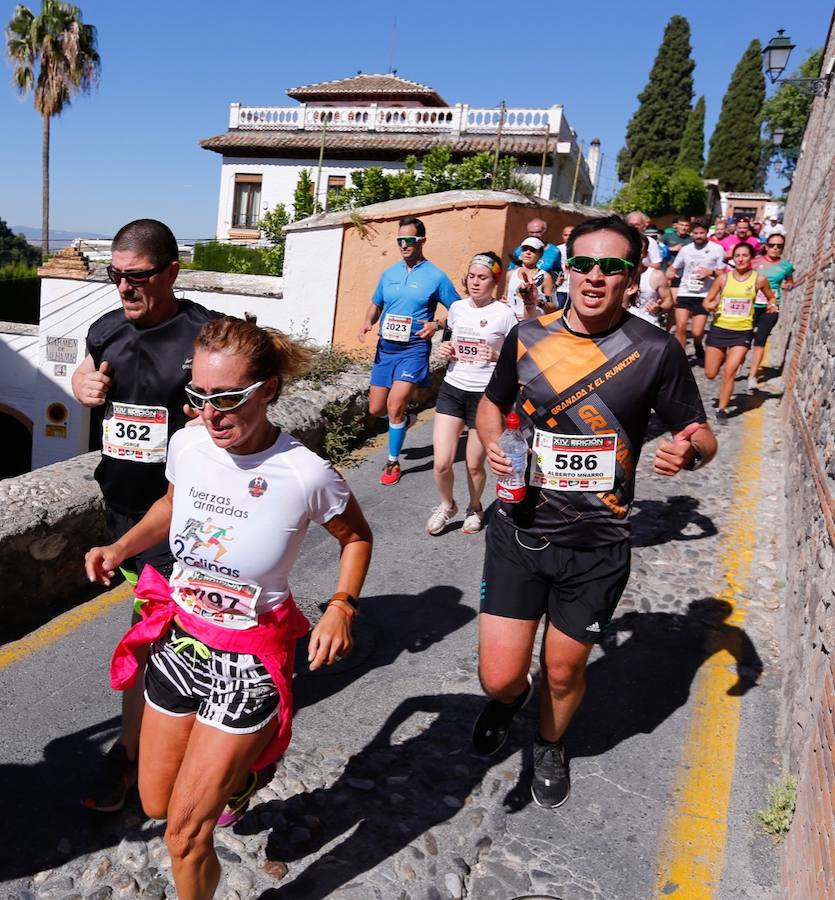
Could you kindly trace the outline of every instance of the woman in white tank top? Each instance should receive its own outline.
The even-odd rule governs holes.
[[[646,266],[642,261],[640,279],[638,291],[631,298],[631,304],[627,310],[632,314],[638,316],[664,330],[668,330],[667,313],[673,306],[673,297],[666,279],[661,271]],[[647,250],[647,239],[643,237],[645,260]]]

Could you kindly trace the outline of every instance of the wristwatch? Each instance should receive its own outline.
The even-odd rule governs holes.
[[[694,455],[690,462],[685,465],[684,469],[688,471],[697,471],[704,463],[704,458],[697,448],[694,445]]]
[[[359,613],[359,604],[358,600],[347,592],[335,592],[330,599],[333,600],[346,602],[351,609],[356,613]]]

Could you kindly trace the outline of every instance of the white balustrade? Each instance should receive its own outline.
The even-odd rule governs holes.
[[[473,108],[468,106],[444,107],[402,107],[373,105],[355,106],[312,106],[303,104],[295,107],[238,107],[230,115],[230,128],[236,120],[238,130],[320,130],[325,126],[332,131],[354,131],[495,134],[498,129],[501,113],[500,108]],[[548,131],[553,134],[559,129],[560,115],[558,110],[527,108],[509,108],[505,110],[502,131],[506,134],[543,134]]]

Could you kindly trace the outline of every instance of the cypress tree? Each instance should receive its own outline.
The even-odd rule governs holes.
[[[743,54],[733,73],[723,101],[720,116],[710,140],[710,147],[705,173],[708,178],[718,178],[721,191],[754,191],[761,188],[762,173],[760,164],[762,148],[760,134],[762,110],[765,96],[765,81],[761,65],[761,46],[759,40],[753,39]]]
[[[704,167],[704,134],[705,112],[705,98],[701,96],[689,114],[682,138],[681,144],[676,162],[676,168],[689,168],[700,174]]]
[[[623,181],[628,180],[631,173],[647,162],[658,164],[667,169],[672,169],[676,161],[681,141],[682,123],[687,120],[693,97],[693,71],[695,64],[691,57],[690,30],[686,17],[675,15],[668,22],[646,86],[638,98],[640,104],[628,124],[625,145],[618,157],[618,176]]]

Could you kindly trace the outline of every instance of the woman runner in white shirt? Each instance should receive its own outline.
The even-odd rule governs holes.
[[[206,427],[183,428],[172,437],[166,467],[169,489],[136,526],[114,544],[89,550],[85,563],[89,580],[109,584],[121,561],[168,537],[176,563],[170,582],[147,565],[134,591],[143,603],[141,620],[124,636],[114,655],[110,681],[118,690],[131,685],[138,672],[134,648],[151,645],[145,673],[145,708],[139,748],[139,793],[146,814],[167,821],[165,837],[180,900],[207,900],[215,895],[221,871],[213,842],[215,824],[230,825],[242,816],[254,791],[271,778],[275,762],[289,743],[292,720],[292,674],[295,642],[310,626],[293,601],[288,579],[310,521],[323,525],[340,543],[340,562],[336,590],[310,637],[308,657],[311,669],[336,661],[352,648],[351,625],[371,555],[371,532],[347,484],[332,467],[267,419],[267,408],[280,394],[283,378],[305,371],[312,352],[276,333],[230,317],[209,322],[198,334],[187,396]]]
[[[480,532],[483,522],[482,495],[486,481],[485,452],[474,427],[477,407],[491,376],[506,335],[516,324],[516,316],[507,305],[494,299],[493,293],[502,272],[500,258],[490,250],[476,255],[471,261],[465,280],[466,297],[451,306],[447,323],[452,332],[452,340],[440,344],[439,354],[450,362],[437,399],[433,434],[434,474],[441,501],[433,510],[426,525],[427,533],[440,535],[458,511],[453,494],[454,479],[453,467],[458,441],[466,425],[468,429],[466,457],[469,500],[462,528],[464,534]]]

